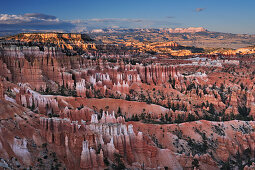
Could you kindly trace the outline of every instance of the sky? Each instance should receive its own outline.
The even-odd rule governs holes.
[[[80,32],[93,29],[110,28],[170,28],[203,27],[211,31],[251,34],[255,34],[255,24],[254,20],[255,14],[254,10],[255,4],[255,0],[21,0],[2,0],[0,7],[0,32],[17,31],[42,30],[56,30],[68,32]]]

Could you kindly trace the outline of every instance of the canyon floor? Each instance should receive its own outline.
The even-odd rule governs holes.
[[[2,38],[0,42],[0,168],[7,169],[125,169],[198,169],[204,170],[223,169],[255,169],[255,163],[255,76],[254,47],[250,47],[239,49],[208,51],[202,48],[184,46],[172,41],[166,42],[156,42],[110,43],[99,41],[102,35],[91,38],[86,34],[58,33],[24,33],[13,36]]]

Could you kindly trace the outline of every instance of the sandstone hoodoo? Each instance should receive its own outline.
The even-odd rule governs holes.
[[[4,90],[3,87],[4,89],[2,82],[0,80],[0,99],[3,99],[4,97]]]
[[[251,46],[248,50],[233,51],[229,53],[207,51],[199,48],[183,46],[173,41],[161,42],[138,42],[140,41],[107,43],[98,40],[102,35],[98,33],[94,35],[93,40],[86,34],[61,33],[25,33],[14,36],[2,38],[0,44],[0,168],[19,169],[29,168],[36,169],[209,169],[252,169],[254,162],[255,125],[253,120],[255,115],[254,58]],[[190,28],[185,30],[177,29],[167,31],[180,33],[184,31],[192,33],[208,31],[201,28]]]

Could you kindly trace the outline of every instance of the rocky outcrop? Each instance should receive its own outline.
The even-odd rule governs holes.
[[[142,132],[138,132],[136,135],[133,130],[133,125],[126,125],[125,122],[117,123],[118,118],[113,118],[107,114],[104,119],[98,120],[97,115],[93,114],[91,119],[91,123],[86,123],[82,120],[80,125],[78,122],[72,122],[68,119],[50,118],[40,118],[41,132],[42,136],[46,138],[48,142],[60,146],[64,147],[68,147],[71,152],[80,148],[76,145],[70,145],[68,146],[60,141],[63,141],[62,137],[66,135],[66,139],[71,140],[76,143],[81,143],[82,146],[80,150],[80,168],[89,169],[94,168],[105,167],[103,161],[103,157],[107,157],[108,160],[114,161],[114,154],[118,153],[123,156],[128,163],[131,164],[138,161],[141,166],[143,162],[146,167],[155,167],[155,165],[151,162],[155,162],[157,158],[158,148],[154,146],[148,138],[144,137]]]
[[[86,45],[88,41],[89,42],[93,41],[88,35],[84,34],[66,33],[21,33],[23,34],[19,34],[16,36],[12,36],[7,38],[7,40],[18,40],[22,42],[31,42],[36,43],[34,42],[47,43],[51,43],[55,44],[60,47],[64,49],[65,48],[72,50],[73,50],[75,46],[81,47],[85,47],[84,50],[86,50],[86,46],[83,45]]]
[[[0,44],[0,105],[1,116],[0,134],[0,152],[2,156],[8,163],[12,164],[10,157],[14,157],[26,168],[35,162],[35,169],[60,160],[67,169],[102,169],[112,167],[119,163],[131,169],[161,169],[165,167],[176,169],[189,168],[212,169],[231,164],[241,158],[248,169],[249,158],[254,158],[254,122],[250,121],[254,115],[255,89],[253,77],[253,63],[252,56],[243,56],[239,58],[224,58],[228,56],[215,56],[211,55],[175,58],[167,51],[177,48],[186,49],[173,42],[145,44],[135,50],[131,43],[130,51],[124,52],[126,47],[114,44],[110,46],[85,43],[84,36],[77,34],[48,34],[23,34],[16,38],[24,42],[8,42]],[[139,51],[139,49],[159,50],[160,54],[153,55],[153,51]],[[233,121],[233,118],[246,121]],[[47,44],[50,40],[55,44]],[[139,57],[135,56],[140,52]]]
[[[20,139],[14,138],[13,145],[12,144],[12,149],[15,154],[22,159],[24,164],[29,165],[31,165],[31,156],[29,152],[27,147],[27,143],[26,139]]]
[[[83,141],[83,142],[82,146],[83,145],[82,149],[81,158],[80,168],[85,169],[98,168],[100,165],[100,167],[104,167],[103,160],[102,150],[100,150],[100,154],[96,155],[96,151],[95,150],[91,148],[89,149],[88,141]]]
[[[89,120],[93,117],[91,117],[94,112],[93,110],[85,106],[85,107],[83,106],[78,109],[77,107],[74,111],[74,109],[70,109],[66,106],[63,110],[61,110],[59,114],[60,116],[60,117],[64,118],[68,118],[73,121],[80,121],[82,120],[87,121],[91,121]]]

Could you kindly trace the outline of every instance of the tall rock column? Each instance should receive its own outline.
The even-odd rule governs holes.
[[[85,169],[89,169],[92,168],[91,162],[90,151],[88,147],[88,143],[87,141],[83,141],[83,146],[82,150],[81,157],[80,167]]]
[[[2,82],[0,82],[0,100],[4,99],[4,93],[3,86]]]

